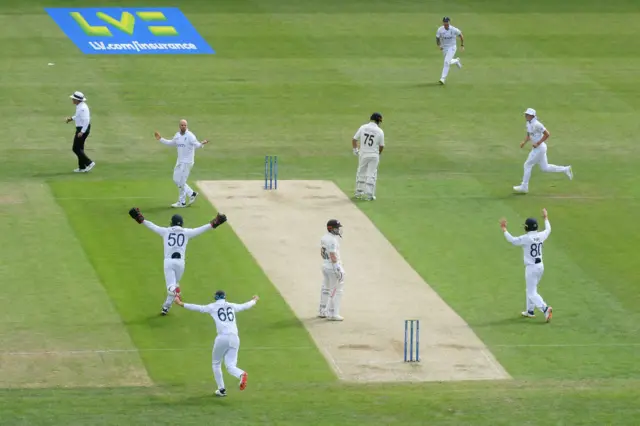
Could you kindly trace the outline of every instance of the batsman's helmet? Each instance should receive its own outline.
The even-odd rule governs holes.
[[[216,300],[226,299],[226,294],[224,291],[220,290],[216,291],[214,298]]]
[[[370,120],[370,121],[374,121],[378,124],[383,121],[383,119],[382,114],[378,112],[375,112],[371,115]]]
[[[525,222],[524,227],[525,231],[529,232],[532,231],[536,231],[538,228],[538,223],[536,219],[534,218],[527,218]]]
[[[340,236],[341,234],[341,230],[342,226],[340,222],[336,219],[332,219],[327,222],[327,228],[328,232],[332,233],[332,234]]]
[[[176,214],[171,217],[171,226],[182,226],[183,224],[183,219],[181,215]]]

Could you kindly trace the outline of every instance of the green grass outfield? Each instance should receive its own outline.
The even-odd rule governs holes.
[[[0,2],[0,106],[4,135],[0,142],[0,228],[3,244],[0,349],[0,425],[213,424],[245,425],[502,424],[639,424],[640,376],[640,294],[637,268],[640,150],[638,146],[640,98],[640,4],[633,0],[506,1],[261,0],[184,0],[179,6],[217,53],[209,56],[89,56],[81,54],[42,8],[93,6],[84,1],[5,1]],[[354,385],[339,383],[304,329],[228,226],[191,241],[183,291],[188,301],[206,302],[216,288],[225,288],[232,300],[243,301],[258,292],[263,300],[238,320],[242,342],[239,365],[250,373],[250,388],[216,400],[209,359],[214,330],[209,317],[176,309],[168,319],[157,316],[164,291],[159,238],[127,217],[127,209],[135,205],[154,223],[167,223],[176,191],[171,179],[176,151],[154,141],[153,130],[171,136],[184,116],[197,136],[213,142],[198,154],[191,179],[261,179],[264,154],[279,155],[280,179],[333,179],[347,194],[353,190],[355,166],[349,139],[374,109],[383,112],[387,146],[380,168],[377,202],[360,206],[412,265],[473,328],[515,380],[498,382]],[[518,319],[524,300],[522,253],[504,241],[497,220],[505,215],[514,234],[526,217],[546,206],[554,229],[545,248],[546,271],[539,291],[556,310],[553,324]],[[512,196],[511,187],[520,181],[526,151],[517,148],[524,134],[523,110],[534,106],[551,132],[549,161],[573,166],[575,180],[534,170],[528,196]],[[92,131],[86,151],[98,164],[90,175],[73,175],[72,130],[62,119],[74,112],[68,94],[83,90],[92,109]],[[465,32],[467,51],[461,54],[465,68],[452,70],[445,87],[436,86],[443,60],[434,43],[434,32],[445,14]],[[203,199],[183,214],[188,225],[204,224],[216,211]],[[156,0],[148,5],[175,6],[175,2]],[[136,4],[114,0],[108,6]]]

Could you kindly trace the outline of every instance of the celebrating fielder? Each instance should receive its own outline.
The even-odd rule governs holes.
[[[339,315],[341,301],[344,285],[344,278],[345,272],[341,264],[339,250],[339,242],[338,237],[342,237],[341,224],[338,220],[332,219],[327,222],[327,232],[321,239],[321,250],[323,279],[318,318],[326,318],[333,321],[342,321],[343,317]]]
[[[354,155],[359,156],[358,169],[357,168],[355,197],[367,200],[375,200],[375,193],[379,160],[385,145],[384,140],[384,133],[380,126],[383,120],[382,114],[375,112],[370,116],[370,122],[361,126],[357,131],[352,139],[352,146]]]
[[[187,121],[183,119],[179,123],[179,130],[174,136],[172,140],[165,139],[156,131],[154,134],[156,139],[166,145],[177,147],[178,158],[174,170],[173,179],[179,190],[179,198],[177,202],[171,205],[172,207],[181,208],[192,204],[196,199],[198,194],[190,188],[187,182],[190,172],[194,164],[195,149],[200,148],[209,142],[205,138],[202,142],[198,142],[196,136],[189,130]],[[187,197],[189,198],[188,204]]]
[[[246,388],[248,376],[246,372],[237,367],[238,352],[240,343],[236,321],[236,313],[249,309],[254,306],[259,299],[256,295],[249,301],[243,304],[239,304],[231,303],[226,301],[226,295],[224,291],[217,291],[214,297],[216,302],[205,305],[200,305],[185,303],[179,298],[175,299],[175,303],[189,310],[195,311],[208,314],[212,317],[216,325],[217,335],[215,339],[212,354],[212,367],[216,383],[218,388],[215,393],[218,397],[224,397],[227,395],[221,367],[222,360],[224,359],[226,370],[232,375],[240,380],[239,389],[243,390]]]
[[[170,308],[175,298],[180,298],[180,280],[184,272],[186,248],[189,239],[197,236],[212,228],[214,229],[226,222],[227,218],[224,214],[219,213],[210,223],[194,229],[188,228],[183,228],[183,218],[179,215],[173,215],[170,223],[170,227],[161,227],[156,225],[150,221],[145,219],[138,208],[130,208],[129,215],[140,224],[144,224],[148,228],[158,234],[163,238],[164,248],[164,272],[167,291],[168,295],[162,307],[161,315],[167,315]]]
[[[521,315],[528,318],[535,318],[534,308],[538,308],[544,314],[546,322],[550,321],[552,317],[552,307],[547,305],[543,299],[538,293],[537,288],[542,276],[544,272],[544,265],[542,261],[543,244],[551,232],[551,228],[546,209],[542,209],[545,224],[545,228],[543,232],[538,232],[538,221],[534,218],[527,218],[524,225],[525,234],[518,237],[514,237],[508,232],[506,219],[500,219],[500,225],[506,240],[516,246],[520,246],[523,248],[524,256],[526,287],[526,308]]]
[[[532,149],[524,165],[524,173],[521,185],[513,187],[514,191],[524,193],[528,193],[528,186],[533,166],[537,164],[543,172],[565,173],[570,180],[574,179],[571,166],[559,166],[548,163],[547,156],[547,147],[546,140],[550,137],[550,133],[542,123],[538,120],[535,109],[529,108],[525,111],[526,124],[527,132],[524,141],[519,145],[522,149],[528,141],[532,141]]]
[[[457,50],[457,37],[459,37],[461,41],[461,50],[464,51],[464,38],[462,32],[457,28],[450,25],[450,18],[445,16],[443,19],[443,25],[439,27],[436,33],[436,44],[442,52],[444,57],[444,65],[439,83],[444,85],[451,65],[455,65],[459,68],[463,68],[460,59],[454,57]]]

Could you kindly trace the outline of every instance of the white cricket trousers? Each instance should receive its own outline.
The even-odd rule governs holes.
[[[380,158],[379,154],[361,154],[359,157],[356,179],[356,196],[365,194],[367,197],[371,197],[375,196],[375,191],[377,179],[377,172]]]
[[[457,50],[457,45],[452,47],[447,48],[443,48],[442,51],[444,57],[444,61],[441,79],[444,80],[447,78],[451,65],[456,63],[457,59],[454,58],[455,54]]]
[[[559,166],[548,163],[547,156],[547,147],[546,143],[542,143],[537,147],[532,149],[528,156],[528,157],[524,164],[524,173],[521,185],[524,189],[528,188],[529,181],[531,176],[532,169],[537,163],[543,172],[567,173],[569,166]]]
[[[340,308],[344,285],[344,281],[339,281],[336,272],[331,268],[323,267],[322,270],[323,278],[321,294],[321,300],[319,308],[319,314],[325,316],[331,317],[340,315]],[[343,280],[344,278],[344,272],[343,274]]]
[[[180,293],[180,280],[184,272],[185,264],[184,259],[164,259],[164,272],[167,291],[167,297],[163,305],[163,308],[170,309],[174,300]]]
[[[544,272],[544,268],[543,263],[538,263],[540,264],[527,265],[525,269],[526,291],[526,310],[530,312],[537,308],[543,313],[546,306],[547,306],[543,299],[538,292],[538,285]]]
[[[230,375],[240,379],[244,371],[236,367],[240,342],[238,335],[234,334],[225,334],[216,336],[212,352],[212,367],[214,376],[218,389],[225,389],[225,387],[221,365],[224,359],[225,366]]]
[[[182,163],[178,162],[174,168],[173,181],[177,186],[179,190],[179,202],[183,204],[186,202],[186,197],[191,195],[194,191],[190,188],[187,182],[189,175],[194,163]]]

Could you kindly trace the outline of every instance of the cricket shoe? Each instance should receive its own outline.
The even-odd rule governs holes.
[[[523,311],[521,314],[522,317],[531,318],[535,318],[535,314],[534,311]]]
[[[571,180],[573,179],[573,175],[572,168],[573,167],[569,166],[566,172],[565,172],[569,179]]]
[[[545,320],[547,323],[551,321],[552,317],[552,307],[548,305],[544,312],[545,316]]]
[[[247,384],[248,375],[245,371],[241,376],[239,385],[239,389],[242,391],[246,388]]]
[[[458,58],[456,58],[455,63],[455,64],[460,70],[462,67],[461,60]]]
[[[227,396],[226,389],[222,388],[215,391],[215,395],[219,397],[225,397]]]
[[[345,319],[341,316],[339,315],[336,315],[326,318],[330,321],[342,321]]]
[[[86,167],[85,172],[88,172],[94,168],[96,164],[95,162],[92,162]]]
[[[194,191],[191,195],[190,197],[189,195],[189,200],[188,205],[190,205],[194,203],[195,202],[198,195],[198,193]]]
[[[513,186],[513,190],[520,193],[525,193],[525,195],[528,191],[528,188],[521,186],[523,185]]]
[[[83,169],[77,168],[72,171],[75,173],[82,173],[86,172],[86,169]]]
[[[440,85],[445,85],[445,81],[444,79],[440,79],[439,82]]]
[[[169,309],[170,308],[167,308],[163,307],[161,311],[161,315],[164,316],[168,315]]]
[[[319,311],[318,315],[316,316],[319,318],[327,318],[327,316],[326,311]]]
[[[185,203],[176,202],[171,205],[171,207],[178,208],[183,208],[187,207],[187,204]]]

